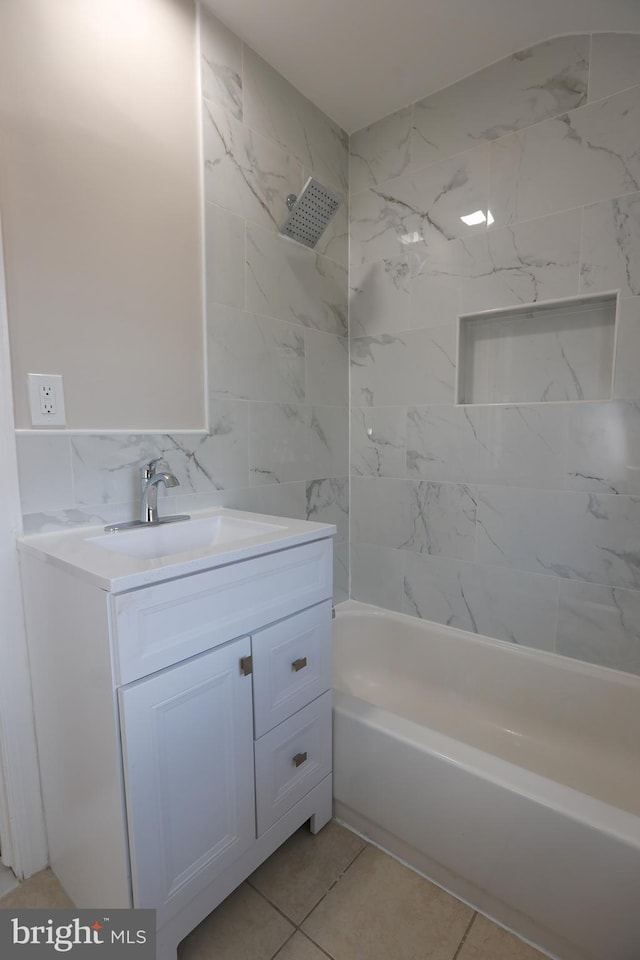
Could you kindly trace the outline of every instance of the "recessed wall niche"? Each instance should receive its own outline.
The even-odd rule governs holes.
[[[540,303],[460,316],[458,336],[458,376],[456,403],[461,404],[606,400],[612,398],[617,293]]]

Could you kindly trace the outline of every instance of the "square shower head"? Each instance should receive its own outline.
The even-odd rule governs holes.
[[[314,248],[329,222],[342,203],[342,197],[325,187],[314,178],[309,178],[301,193],[292,204],[290,214],[280,229],[281,233],[309,247]]]

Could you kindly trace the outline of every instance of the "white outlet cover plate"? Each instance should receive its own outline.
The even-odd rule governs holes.
[[[63,379],[61,375],[51,374],[37,374],[29,373],[27,376],[31,421],[32,426],[43,427],[66,427],[66,418],[63,387]],[[50,387],[54,393],[55,413],[51,414],[44,414],[41,409],[41,389],[44,385]]]

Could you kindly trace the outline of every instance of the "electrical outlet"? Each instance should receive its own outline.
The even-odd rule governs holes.
[[[40,403],[40,411],[42,415],[51,416],[55,416],[57,411],[56,404],[56,397],[55,390],[51,384],[47,383],[48,384],[41,384],[39,389]]]
[[[32,426],[65,426],[66,422],[62,375],[27,374],[31,417]]]

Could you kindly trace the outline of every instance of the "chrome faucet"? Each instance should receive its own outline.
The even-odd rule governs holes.
[[[162,458],[156,458],[143,465],[140,469],[141,493],[141,502],[140,523],[159,523],[157,503],[158,486],[162,482],[168,489],[179,485],[178,479],[171,473],[158,471],[158,465],[164,462]]]
[[[179,485],[178,479],[171,473],[158,470],[160,464],[166,465],[164,459],[160,457],[146,462],[140,469],[140,494],[141,500],[139,520],[119,522],[104,527],[105,531],[109,532],[138,527],[168,523],[190,519],[189,515],[176,515],[161,517],[158,514],[157,497],[159,484],[164,484],[168,489]]]

